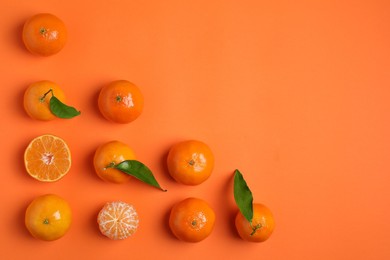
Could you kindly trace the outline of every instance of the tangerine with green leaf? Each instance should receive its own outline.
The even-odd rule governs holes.
[[[57,98],[63,102],[65,102],[65,95],[62,89],[55,83],[47,80],[35,82],[29,85],[24,94],[24,108],[27,113],[31,118],[46,121],[52,120],[56,118],[50,109],[50,97],[46,93],[51,89]]]
[[[251,222],[246,219],[243,214],[239,210],[235,219],[235,225],[238,233],[241,238],[247,241],[254,242],[263,242],[267,240],[271,235],[275,227],[275,223],[273,215],[269,208],[262,204],[258,203],[253,203],[253,217]]]
[[[118,184],[128,182],[133,176],[137,179],[161,190],[167,191],[161,188],[150,169],[144,164],[136,159],[134,151],[126,144],[120,141],[114,140],[105,143],[99,146],[95,152],[93,162],[96,174],[102,179],[106,181]]]
[[[269,208],[262,204],[258,203],[253,203],[253,197],[252,193],[245,180],[243,176],[239,170],[235,170],[234,177],[234,197],[239,210],[236,216],[235,221],[235,225],[238,233],[241,238],[247,241],[254,242],[264,242],[270,237],[273,232],[275,225],[275,223],[273,215]]]
[[[135,160],[136,156],[133,150],[126,144],[122,142],[114,140],[115,141],[110,141],[99,146],[95,152],[94,157],[94,166],[96,174],[103,180],[114,183],[123,183],[128,182],[131,178],[131,176],[111,166],[116,165],[126,160]]]
[[[23,101],[24,108],[26,112],[31,118],[44,121],[48,121],[52,120],[56,118],[72,118],[81,114],[73,107],[64,104],[66,98],[63,90],[55,83],[51,81],[47,80],[42,81],[35,82],[29,85],[24,94]]]

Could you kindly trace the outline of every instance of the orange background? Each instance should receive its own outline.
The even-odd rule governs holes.
[[[389,122],[390,100],[390,2],[386,0],[362,1],[268,1],[198,0],[194,1],[168,0],[142,1],[2,1],[0,7],[1,103],[1,214],[0,259],[152,259],[207,259],[211,256],[228,259],[390,259],[390,181],[389,172],[390,126]],[[137,157],[151,168],[159,182],[169,192],[165,193],[137,181],[122,185],[109,184],[100,180],[94,172],[92,162],[93,153],[100,144],[115,139],[128,143],[135,151]],[[274,213],[277,226],[271,238],[263,244],[242,242],[235,231],[233,221],[236,210],[232,193],[232,175],[236,168],[240,169],[249,184],[256,202],[265,203]],[[72,151],[73,165],[67,176],[56,183],[41,183],[28,176],[23,166],[23,152],[30,140],[46,132],[65,138]],[[23,225],[24,211],[32,199],[45,193],[55,193],[67,199],[72,206],[74,217],[72,228],[66,236],[56,242],[42,242],[31,237]],[[166,153],[174,143],[188,139],[199,139],[209,144],[216,156],[216,166],[211,178],[199,186],[191,187],[178,184],[168,175],[165,164]],[[211,204],[217,215],[217,223],[210,237],[197,244],[181,243],[171,233],[167,224],[169,211],[174,203],[189,196],[201,197]],[[31,120],[23,110],[22,96],[29,83],[44,79],[55,81],[64,89],[69,103],[82,111],[82,116],[73,119],[44,122]],[[97,107],[97,95],[102,86],[115,79],[127,79],[140,87],[145,97],[145,109],[140,118],[128,125],[111,124],[101,116]],[[65,48],[57,55],[45,58],[35,56],[27,52],[21,41],[21,30],[25,19],[39,12],[49,12],[57,15],[67,24],[70,38]],[[111,241],[100,235],[95,220],[98,212],[105,202],[119,199],[134,204],[140,215],[140,228],[134,236],[124,241]]]

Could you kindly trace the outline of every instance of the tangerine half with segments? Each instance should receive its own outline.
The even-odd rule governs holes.
[[[37,137],[32,140],[27,147],[24,154],[24,159],[25,167],[29,175],[40,181],[47,182],[53,182],[59,180],[67,174],[71,166],[71,155],[70,150],[66,142],[59,137],[50,134],[46,134]]]

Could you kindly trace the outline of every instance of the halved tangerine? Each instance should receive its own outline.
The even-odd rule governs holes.
[[[71,155],[69,147],[64,140],[59,137],[48,134],[35,137],[29,144],[24,153],[24,159],[25,167],[29,175],[40,181],[47,182],[53,182],[59,180],[67,174],[71,166]]]

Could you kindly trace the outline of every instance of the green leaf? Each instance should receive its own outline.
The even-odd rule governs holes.
[[[113,166],[115,168],[142,181],[163,191],[167,191],[163,189],[162,189],[156,180],[151,171],[147,166],[140,162],[136,160],[126,160],[122,162]]]
[[[63,103],[57,98],[53,95],[50,99],[50,109],[53,114],[58,117],[61,118],[69,119],[74,117],[80,115],[80,111],[78,111],[73,107],[67,105]]]
[[[234,179],[234,197],[237,205],[240,211],[244,216],[250,223],[252,222],[253,214],[253,198],[252,193],[243,177],[243,175],[237,170],[235,170]]]

